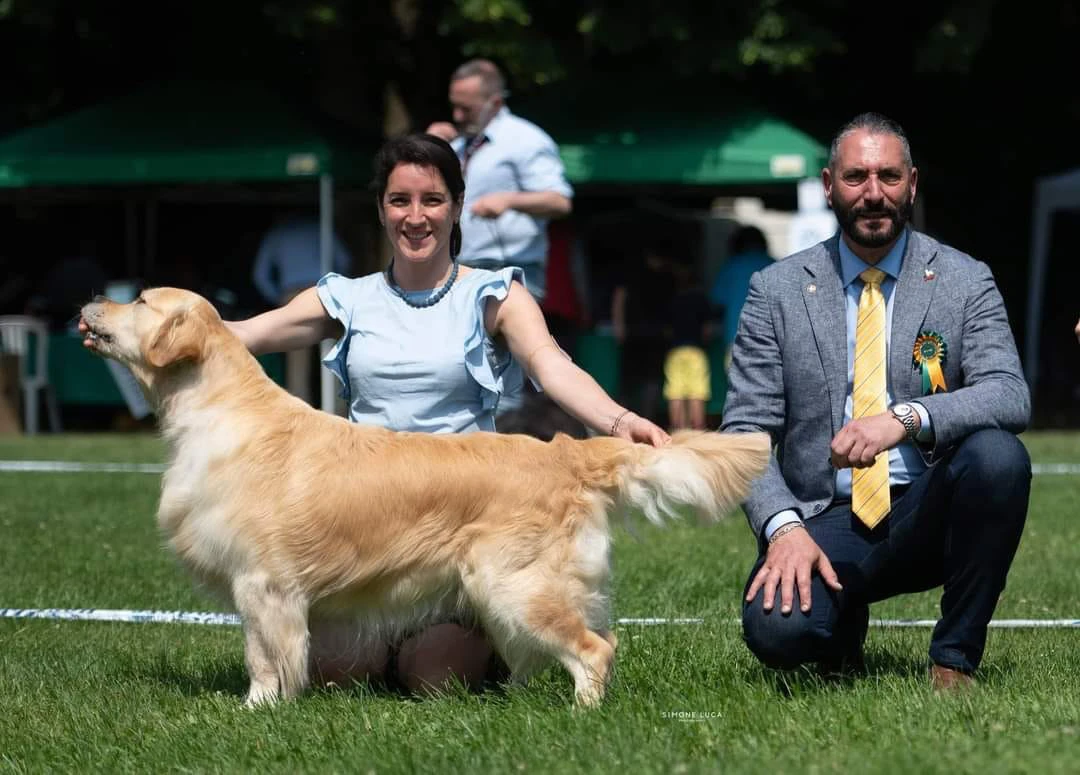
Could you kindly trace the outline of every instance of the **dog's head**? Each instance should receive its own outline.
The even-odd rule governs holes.
[[[144,290],[132,303],[121,304],[99,297],[82,308],[81,314],[86,330],[85,345],[95,353],[124,363],[145,381],[156,372],[184,362],[199,362],[205,359],[213,338],[211,334],[224,328],[219,315],[210,303],[196,293],[180,289],[163,287]]]

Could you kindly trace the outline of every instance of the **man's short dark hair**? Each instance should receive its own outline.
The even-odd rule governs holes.
[[[848,121],[835,135],[830,147],[829,164],[830,169],[834,169],[839,155],[839,144],[845,137],[858,130],[864,130],[874,134],[892,135],[898,138],[901,142],[905,165],[909,168],[913,166],[912,158],[909,143],[906,135],[899,123],[881,114],[874,112],[865,112]]]

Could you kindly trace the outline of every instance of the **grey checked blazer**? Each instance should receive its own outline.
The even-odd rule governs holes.
[[[736,334],[722,431],[769,431],[776,451],[765,474],[754,485],[743,508],[756,535],[760,536],[767,520],[782,509],[795,509],[806,519],[823,511],[834,497],[835,472],[830,463],[830,442],[842,425],[847,389],[847,354],[845,300],[840,271],[838,236],[777,262],[753,275]],[[1018,433],[1026,427],[1030,413],[1030,392],[1025,382],[1001,295],[987,266],[912,229],[894,293],[888,380],[894,402],[918,400],[930,415],[935,441],[932,449],[923,452],[930,463],[960,440],[978,429],[999,428]],[[918,334],[930,330],[942,335],[948,351],[943,371],[948,392],[923,395],[920,372],[913,367],[912,349]]]

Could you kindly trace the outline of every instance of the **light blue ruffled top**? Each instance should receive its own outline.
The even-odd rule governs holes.
[[[335,273],[325,275],[317,284],[317,293],[328,314],[344,326],[344,334],[322,361],[339,378],[351,421],[402,431],[453,433],[495,430],[495,413],[501,394],[520,385],[524,373],[506,348],[492,340],[484,328],[484,310],[488,299],[505,299],[513,279],[522,280],[522,270],[513,267],[495,271],[476,269],[460,275],[445,297],[430,307],[417,309],[406,304],[389,286],[384,272],[351,279]],[[434,291],[422,291],[409,294],[419,303]]]

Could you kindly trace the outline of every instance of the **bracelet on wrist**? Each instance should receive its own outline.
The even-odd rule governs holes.
[[[771,545],[778,539],[797,529],[805,529],[805,525],[801,522],[793,522],[783,525],[777,529],[768,540],[768,544]]]
[[[631,412],[628,408],[618,415],[613,422],[610,429],[609,435],[615,436],[618,428],[623,419]]]

